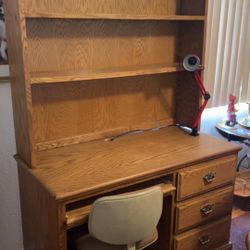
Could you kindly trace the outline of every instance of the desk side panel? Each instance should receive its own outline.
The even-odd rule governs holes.
[[[62,246],[60,246],[59,233],[59,210],[55,200],[49,192],[43,188],[41,184],[32,176],[27,167],[21,166],[20,163],[18,167],[19,179],[21,205],[22,217],[23,233],[24,249],[49,250],[67,250]]]
[[[27,46],[26,41],[26,34],[25,19],[22,13],[22,1],[14,0],[10,1],[4,1],[5,14],[6,18],[6,26],[8,46],[8,54],[10,70],[12,98],[14,117],[17,152],[27,163],[31,165],[32,138],[31,137],[31,105],[32,101],[31,94],[31,90],[28,79],[27,58],[26,50]]]

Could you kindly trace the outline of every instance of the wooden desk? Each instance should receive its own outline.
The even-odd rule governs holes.
[[[208,0],[131,0],[127,1],[107,0],[12,0],[4,2],[5,6],[9,59],[12,87],[12,94],[18,162],[24,243],[25,250],[71,250],[71,245],[67,246],[67,241],[78,231],[84,232],[86,216],[93,201],[101,196],[145,188],[154,185],[162,185],[166,191],[162,216],[158,226],[159,240],[151,248],[157,250],[174,249],[178,250],[226,248],[230,247],[229,240],[230,216],[236,157],[239,147],[204,135],[193,137],[185,134],[173,125],[179,124],[183,126],[191,127],[199,111],[201,96],[193,75],[182,67],[183,59],[189,54],[194,54],[200,57],[202,66],[204,62]],[[143,134],[125,136],[111,142],[104,141],[105,138],[134,130],[147,130],[163,126],[170,126],[157,132],[147,132]]]
[[[164,239],[173,239],[175,249],[179,249],[191,237],[186,238],[186,233],[194,235],[193,241],[186,243],[196,248],[197,232],[206,232],[214,229],[214,223],[224,227],[226,232],[224,237],[207,242],[197,243],[214,246],[228,245],[230,218],[226,215],[230,215],[232,202],[233,185],[235,174],[236,153],[240,148],[239,146],[204,135],[193,137],[187,135],[177,127],[172,126],[156,131],[152,131],[141,134],[125,136],[111,142],[101,140],[40,152],[37,158],[38,163],[33,170],[29,168],[17,157],[19,163],[20,185],[23,215],[25,236],[30,235],[23,240],[26,247],[36,242],[40,249],[52,250],[61,249],[66,249],[67,229],[67,216],[82,208],[90,206],[93,201],[100,196],[113,193],[155,185],[162,182],[162,178],[176,186],[177,192],[170,190],[172,196],[168,201],[171,205],[163,216],[168,218],[168,222],[161,226],[162,232],[168,232]],[[172,245],[166,241],[156,249],[169,249]],[[200,216],[201,208],[207,210],[208,216]],[[182,224],[184,220],[188,220],[188,215],[194,222]],[[209,211],[208,205],[212,202],[214,212]],[[205,175],[210,175],[210,180],[204,181]],[[183,213],[187,212],[187,217],[183,219]],[[160,240],[163,240],[163,236],[160,231]],[[78,221],[75,226],[79,225]]]

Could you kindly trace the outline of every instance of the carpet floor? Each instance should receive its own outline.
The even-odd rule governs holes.
[[[249,231],[250,233],[250,212],[235,218],[232,220],[231,231],[230,239],[233,245],[233,250],[246,250],[245,241],[246,236]]]

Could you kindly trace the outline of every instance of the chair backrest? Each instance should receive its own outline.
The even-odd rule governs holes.
[[[92,208],[89,219],[89,231],[92,236],[99,240],[109,244],[118,245],[126,245],[133,244],[146,238],[154,231],[159,221],[162,212],[163,200],[163,194],[160,186],[151,188],[131,193],[124,194],[104,197],[95,201]]]

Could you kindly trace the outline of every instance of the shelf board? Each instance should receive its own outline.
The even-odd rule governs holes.
[[[34,12],[30,13],[25,13],[26,18],[49,18],[54,19],[58,18],[63,19],[100,19],[121,20],[154,20],[179,21],[203,21],[205,20],[205,16],[182,15],[173,15],[161,16],[163,15],[156,16],[152,16],[146,15],[148,16],[138,15],[114,14],[84,14],[64,13],[42,12]]]
[[[174,72],[185,71],[181,64],[173,64],[169,65],[165,64],[156,64],[154,65],[147,65],[133,66],[121,67],[105,69],[87,70],[75,72],[72,71],[68,72],[43,72],[31,73],[31,84],[51,83],[81,81],[90,80],[116,78],[147,75],[169,73]]]

